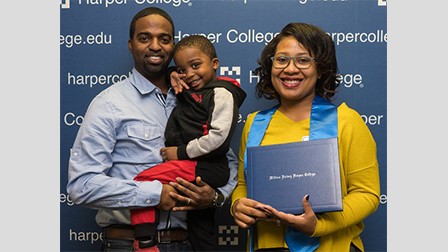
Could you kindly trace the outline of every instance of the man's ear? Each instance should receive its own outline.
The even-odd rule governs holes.
[[[213,58],[212,61],[213,67],[216,71],[217,70],[220,64],[219,59],[217,58]]]
[[[131,53],[132,53],[132,41],[130,38],[128,41],[128,47]]]

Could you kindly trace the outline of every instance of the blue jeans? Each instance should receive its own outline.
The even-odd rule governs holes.
[[[175,242],[167,244],[158,244],[157,246],[161,252],[168,252],[172,251],[183,252],[192,252],[193,250],[189,240],[184,241],[186,242]]]
[[[104,238],[103,244],[101,250],[101,251],[106,252],[130,252],[135,250],[133,246],[134,241],[128,240],[124,240],[112,239]],[[182,242],[174,242],[166,244],[157,244],[158,249],[162,252],[189,252],[193,251],[189,240]]]

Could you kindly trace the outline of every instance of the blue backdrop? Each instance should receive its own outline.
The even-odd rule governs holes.
[[[221,65],[218,74],[239,80],[248,97],[240,110],[241,118],[230,147],[237,153],[242,129],[246,118],[249,113],[272,106],[272,101],[254,98],[254,88],[258,78],[251,73],[258,66],[256,61],[265,45],[289,22],[305,22],[319,26],[331,36],[336,44],[341,83],[335,104],[345,103],[359,112],[372,133],[377,143],[381,188],[381,203],[377,211],[365,220],[365,229],[361,235],[366,251],[387,251],[387,105],[386,101],[387,75],[387,9],[385,0],[178,0],[61,0],[60,5],[60,193],[60,229],[61,251],[98,251],[101,246],[101,230],[94,220],[96,211],[74,205],[66,191],[68,162],[72,145],[89,103],[98,93],[113,84],[128,77],[133,66],[133,59],[127,47],[129,25],[132,18],[141,9],[151,6],[162,8],[170,14],[175,24],[175,41],[192,34],[204,34],[214,43]],[[247,230],[237,227],[229,213],[229,201],[216,215],[218,223],[217,229],[221,251],[245,251]]]

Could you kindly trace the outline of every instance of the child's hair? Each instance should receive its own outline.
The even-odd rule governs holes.
[[[272,63],[271,57],[274,56],[277,46],[282,39],[289,36],[293,36],[308,51],[311,56],[313,52],[318,73],[322,75],[320,79],[317,80],[315,93],[328,100],[337,92],[336,89],[339,85],[340,81],[336,79],[338,70],[335,49],[335,45],[331,37],[318,27],[316,26],[304,23],[290,23],[282,29],[281,33],[268,43],[261,53],[261,58],[257,60],[260,66],[254,72],[261,77],[256,87],[256,94],[259,98],[264,97],[267,99],[275,99],[280,100],[279,94],[275,90],[271,81]]]
[[[204,53],[210,57],[210,59],[217,58],[217,54],[216,53],[215,48],[211,42],[204,36],[200,35],[191,35],[182,39],[175,45],[174,52],[175,53],[183,48],[188,47],[195,47],[199,49],[204,52]]]

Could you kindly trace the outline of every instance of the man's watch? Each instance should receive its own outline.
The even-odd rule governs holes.
[[[225,201],[225,197],[224,196],[220,190],[216,189],[215,192],[215,196],[213,200],[213,206],[214,208],[218,208],[222,207]]]

